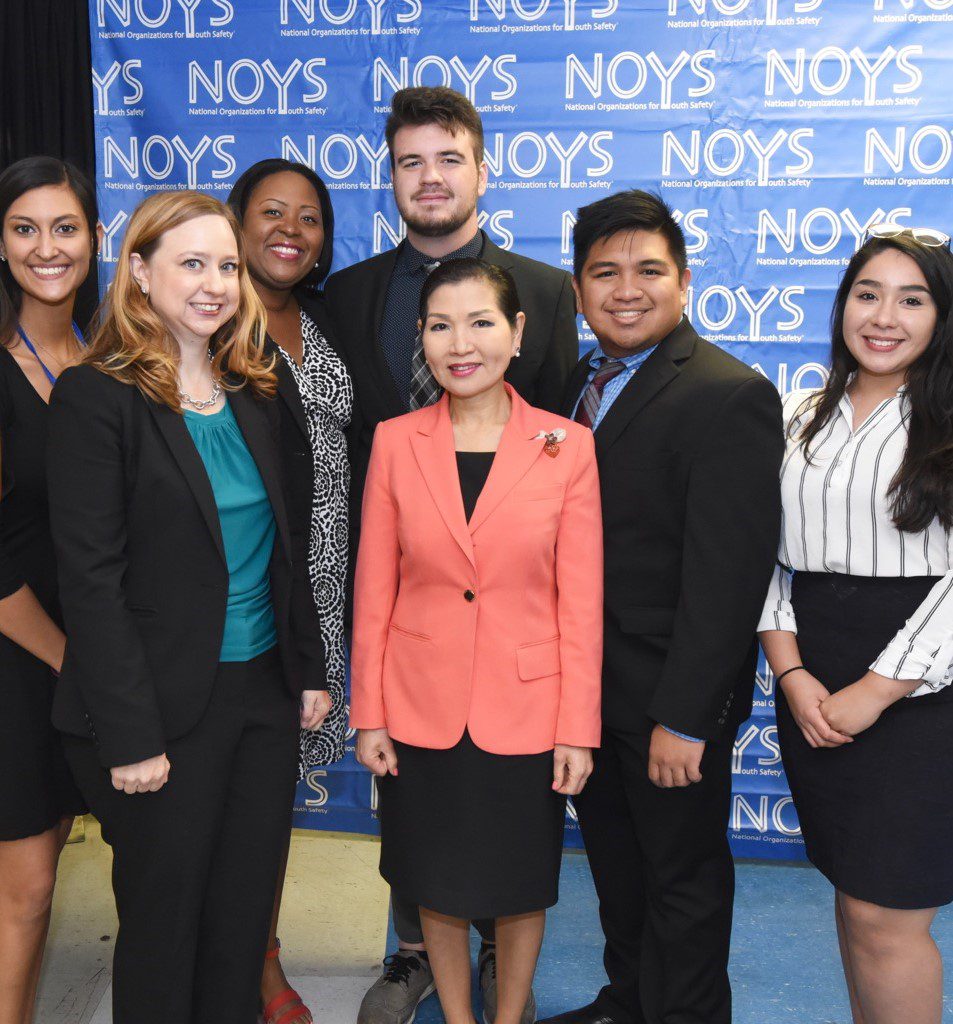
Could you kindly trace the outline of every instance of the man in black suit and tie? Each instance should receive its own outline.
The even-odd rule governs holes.
[[[394,198],[407,228],[407,239],[396,248],[331,275],[324,289],[337,336],[348,358],[360,411],[360,435],[352,443],[352,523],[356,531],[373,436],[378,422],[436,402],[442,392],[427,367],[417,326],[419,297],[427,274],[443,261],[474,256],[507,269],[514,279],[526,319],[519,358],[512,361],[505,379],[532,405],[557,412],[570,374],[578,358],[575,300],[570,275],[549,265],[500,249],[478,227],[477,203],[487,184],[482,121],[467,98],[449,88],[414,87],[395,92],[385,132],[390,153]],[[415,904],[392,894],[392,909],[400,948],[385,960],[385,971],[363,1000],[357,1024],[408,1024],[420,1000],[435,990]],[[496,985],[492,922],[478,923],[484,942],[480,956],[480,981],[487,1024],[495,1019]],[[529,1024],[536,1020],[532,996],[523,1018]]]
[[[602,742],[588,786],[575,801],[599,898],[609,982],[591,1004],[550,1019],[549,1024],[730,1024],[732,998],[727,972],[734,883],[733,863],[726,836],[731,790],[731,755],[737,726],[750,715],[757,649],[754,630],[776,556],[780,524],[779,471],[783,450],[780,398],[769,381],[699,336],[683,314],[690,279],[683,233],[659,197],[630,190],[581,208],[574,232],[574,280],[579,306],[599,344],[574,370],[562,412],[594,429],[602,492],[605,545],[605,622]]]
[[[579,357],[575,302],[569,273],[498,247],[478,227],[477,201],[486,191],[488,169],[483,157],[484,140],[481,116],[463,95],[446,87],[411,87],[395,92],[385,131],[390,154],[394,199],[408,232],[401,245],[331,275],[324,289],[337,334],[348,356],[363,420],[352,467],[353,507],[358,515],[373,435],[379,422],[435,402],[441,393],[427,367],[417,329],[419,295],[427,273],[442,261],[475,256],[509,270],[516,284],[526,322],[519,359],[514,359],[505,377],[523,398],[535,406],[558,412],[570,373]]]

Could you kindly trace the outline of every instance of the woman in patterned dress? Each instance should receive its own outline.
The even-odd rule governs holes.
[[[282,443],[296,545],[295,558],[307,558],[311,584],[319,611],[326,656],[330,709],[320,730],[301,733],[299,779],[313,766],[330,764],[343,756],[346,726],[344,616],[348,553],[348,498],[350,474],[346,435],[354,410],[352,379],[339,352],[333,347],[322,295],[315,290],[332,265],[333,213],[326,186],[310,168],[281,159],[267,159],[250,166],[238,179],[227,201],[241,220],[249,268],[255,289],[267,309],[269,343],[279,355],[277,369],[282,418]],[[277,922],[287,859],[286,855],[278,880],[270,942],[262,979],[263,1018],[267,1024],[308,1024],[313,1018],[286,980],[278,958]]]

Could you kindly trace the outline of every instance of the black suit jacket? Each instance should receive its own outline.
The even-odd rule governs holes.
[[[399,249],[392,249],[332,275],[327,281],[325,292],[336,335],[352,368],[361,421],[352,452],[352,520],[357,524],[374,432],[379,422],[407,413],[390,372],[379,337],[388,287]],[[526,321],[519,359],[512,360],[505,378],[526,401],[535,406],[557,412],[563,397],[568,377],[579,356],[574,296],[570,276],[564,271],[502,249],[484,236],[483,260],[507,269],[515,280]]]
[[[67,370],[58,381],[50,406],[48,465],[51,523],[57,560],[68,649],[54,698],[53,723],[65,733],[96,738],[101,762],[108,767],[134,763],[166,751],[167,742],[192,730],[204,713],[215,677],[224,627],[229,579],[218,512],[208,475],[180,414],[146,398],[136,389],[85,365]],[[278,438],[277,403],[257,400],[247,389],[229,393],[232,410],[261,475],[278,525],[269,572],[279,646],[287,685],[292,692],[326,688],[325,663],[317,614],[304,562],[293,565]]]
[[[595,432],[603,505],[605,548],[605,621],[603,718],[607,727],[640,733],[659,723],[703,740],[726,740],[750,713],[757,652],[755,629],[776,558],[780,526],[779,470],[784,448],[780,396],[768,380],[699,336],[685,319],[660,343],[617,398]],[[562,413],[569,416],[589,374],[588,359],[582,359],[573,373]]]

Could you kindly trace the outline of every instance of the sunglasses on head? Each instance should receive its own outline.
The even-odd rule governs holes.
[[[921,244],[932,247],[950,246],[951,236],[936,229],[925,227],[907,227],[892,223],[885,223],[872,226],[866,232],[865,239],[878,238],[884,239],[896,237],[902,235],[908,235]]]

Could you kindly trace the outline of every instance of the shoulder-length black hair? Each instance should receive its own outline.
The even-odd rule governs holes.
[[[937,310],[936,326],[927,348],[908,370],[906,382],[910,410],[908,441],[903,461],[888,490],[893,499],[893,520],[898,529],[912,533],[923,531],[935,518],[947,529],[953,528],[953,256],[946,246],[925,246],[906,232],[887,238],[873,238],[866,242],[850,260],[837,291],[831,317],[831,372],[799,440],[805,451],[833,416],[858,364],[848,349],[843,334],[844,311],[850,291],[864,266],[877,255],[891,248],[913,259],[922,272]]]
[[[242,224],[252,192],[262,180],[274,174],[288,172],[299,174],[313,186],[318,197],[325,239],[317,263],[301,280],[300,285],[316,289],[329,273],[333,257],[334,217],[330,196],[327,187],[319,175],[307,165],[280,158],[269,158],[257,162],[245,170],[234,184],[226,201]]]
[[[97,227],[98,213],[94,186],[82,171],[69,162],[46,156],[34,156],[19,160],[0,173],[0,227],[2,225],[9,209],[18,198],[34,189],[49,186],[68,185],[78,201],[91,236],[94,258],[98,247]],[[8,344],[14,333],[22,302],[22,292],[11,271],[8,262],[0,262],[0,344]]]

